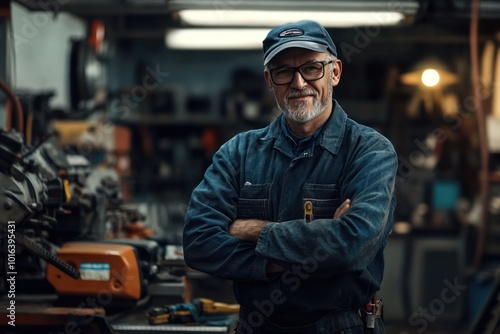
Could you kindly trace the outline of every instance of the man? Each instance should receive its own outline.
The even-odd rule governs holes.
[[[342,68],[335,45],[326,30],[315,22],[301,21],[272,29],[264,40],[264,78],[282,112],[268,127],[239,134],[223,145],[216,154],[202,181],[193,192],[187,213],[184,231],[185,262],[192,268],[223,278],[233,280],[235,296],[241,306],[237,333],[340,333],[349,327],[351,333],[384,333],[383,323],[370,303],[380,286],[384,267],[383,252],[391,226],[395,202],[393,193],[397,166],[397,157],[391,143],[376,131],[348,119],[345,112],[332,96],[334,87],[339,84]]]

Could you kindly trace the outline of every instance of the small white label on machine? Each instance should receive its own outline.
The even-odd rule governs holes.
[[[105,281],[109,280],[110,276],[110,263],[94,263],[86,262],[80,264],[80,275],[81,279],[86,280],[90,280]]]

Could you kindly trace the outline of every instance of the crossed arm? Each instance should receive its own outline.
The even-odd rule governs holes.
[[[256,243],[264,226],[269,223],[268,221],[256,219],[236,219],[229,227],[229,234],[234,237],[242,240]],[[336,210],[333,216],[334,220],[340,218],[347,212],[349,208],[351,203],[351,199],[346,199]],[[271,261],[270,261],[267,267],[267,273],[273,273],[285,271],[283,267]]]
[[[263,227],[269,222],[264,220],[254,219],[236,219],[229,227],[229,234],[234,237],[238,238],[242,240],[253,242],[257,242]],[[337,209],[332,217],[335,219],[342,217],[346,213],[349,208],[351,203],[351,199],[346,199]]]

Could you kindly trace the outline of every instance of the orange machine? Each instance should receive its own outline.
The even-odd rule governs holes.
[[[132,246],[97,242],[68,242],[61,247],[57,255],[62,260],[68,263],[80,272],[80,276],[77,280],[69,276],[54,266],[47,264],[46,276],[47,280],[54,288],[59,296],[100,296],[102,300],[124,299],[138,301],[143,293],[141,272],[135,250]]]

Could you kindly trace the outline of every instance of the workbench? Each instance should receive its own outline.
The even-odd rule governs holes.
[[[32,296],[16,296],[15,323],[15,327],[8,324],[8,304],[5,299],[0,300],[0,332],[6,334],[14,333],[18,334],[23,333],[52,334],[67,333],[92,334],[96,333],[105,334],[136,334],[162,332],[187,334],[192,333],[233,333],[238,315],[230,315],[223,325],[208,326],[201,324],[171,324],[149,325],[146,313],[149,308],[157,305],[146,302],[142,305],[126,310],[110,314],[101,308],[65,307],[53,307],[50,296],[43,299]]]

